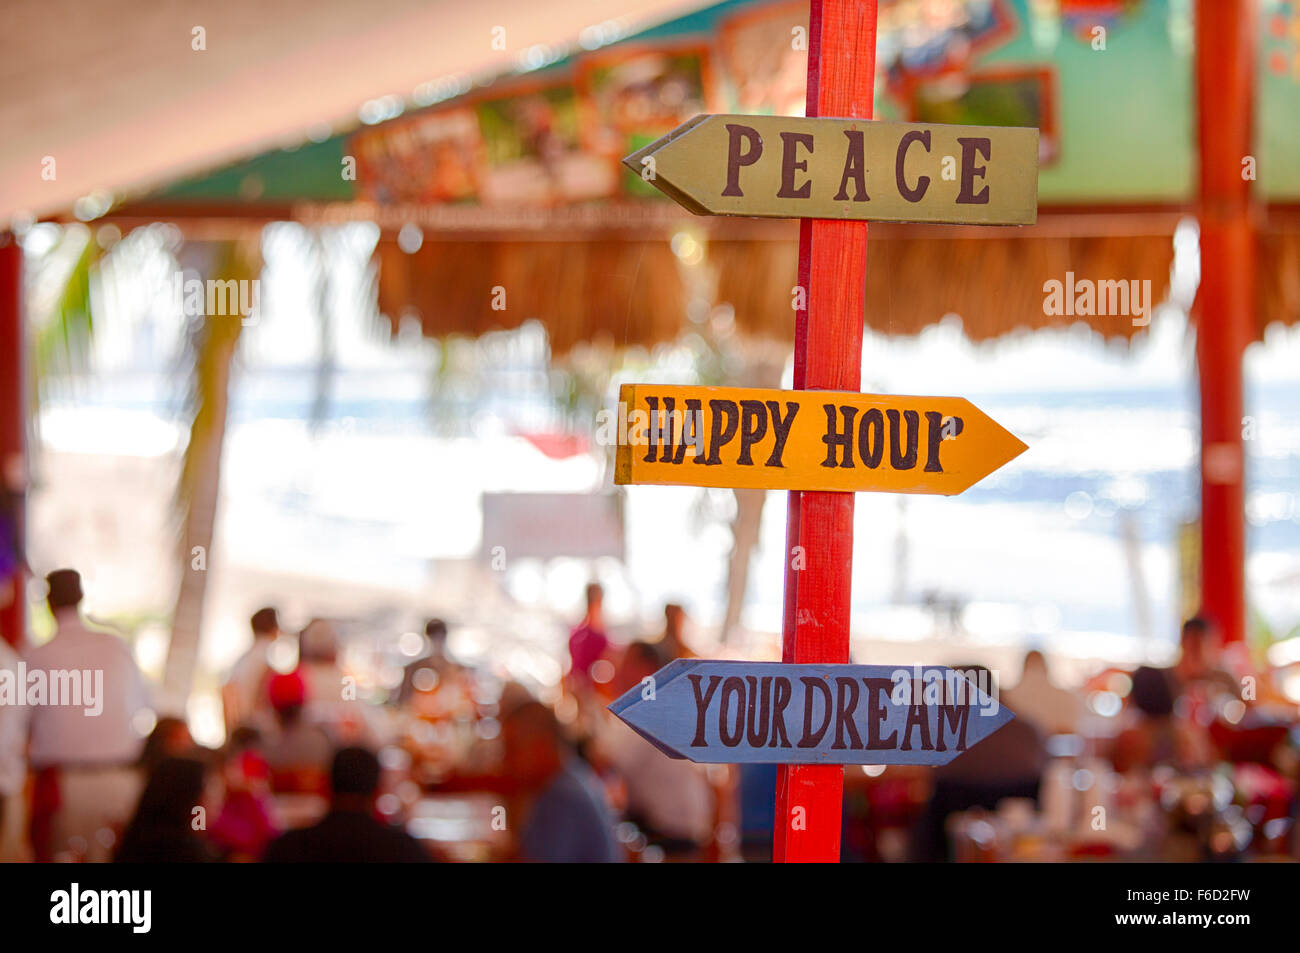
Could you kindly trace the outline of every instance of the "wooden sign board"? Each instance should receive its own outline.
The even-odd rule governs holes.
[[[620,388],[615,484],[662,484],[843,492],[874,491],[951,495],[960,493],[1028,448],[966,399],[947,397],[919,397],[838,392],[632,384]]]
[[[622,161],[636,173],[695,214],[993,225],[1030,225],[1036,221],[1039,132],[1036,128],[971,126],[828,118],[800,118],[733,115],[700,115]]]
[[[678,659],[613,702],[608,709],[669,757],[705,763],[851,764],[946,764],[1015,717],[990,694],[991,686],[944,666],[901,666],[721,661]]]

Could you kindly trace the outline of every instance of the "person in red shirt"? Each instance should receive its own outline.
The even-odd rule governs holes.
[[[599,583],[592,582],[586,588],[587,610],[581,623],[573,629],[569,639],[570,667],[569,675],[576,687],[588,688],[592,686],[591,670],[593,665],[606,654],[609,643],[605,630],[602,611],[603,589]]]

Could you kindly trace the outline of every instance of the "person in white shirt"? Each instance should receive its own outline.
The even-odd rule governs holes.
[[[235,663],[222,689],[222,696],[227,738],[239,727],[249,726],[264,730],[270,729],[274,723],[270,712],[268,687],[269,680],[274,673],[270,669],[268,653],[273,643],[281,635],[277,609],[266,606],[254,613],[250,621],[253,635],[253,644]]]
[[[1044,655],[1039,651],[1031,650],[1025,656],[1020,680],[1015,687],[1007,690],[1004,696],[1005,703],[1017,716],[1033,723],[1044,736],[1075,733],[1082,710],[1082,702],[1074,693],[1059,687],[1051,680]]]
[[[339,662],[341,642],[336,626],[329,619],[317,618],[308,623],[299,636],[299,672],[306,685],[306,703],[303,710],[303,719],[324,729],[338,747],[359,746],[378,749],[387,742],[389,734],[378,707],[359,696],[355,689],[355,679],[349,680]]]
[[[137,716],[150,709],[144,681],[127,643],[111,634],[86,628],[79,614],[82,592],[79,573],[64,568],[48,575],[48,604],[57,624],[54,638],[29,652],[25,660],[29,687],[26,700],[29,731],[28,757],[35,776],[30,820],[33,850],[38,861],[62,858],[97,860],[109,857],[118,829],[131,813],[141,785],[136,766],[143,740]],[[46,691],[34,696],[30,686],[44,681]]]

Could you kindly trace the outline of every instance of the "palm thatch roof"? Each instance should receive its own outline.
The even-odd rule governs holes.
[[[498,232],[429,236],[413,254],[404,253],[394,235],[382,238],[375,253],[380,268],[379,307],[395,324],[413,315],[430,336],[475,335],[539,319],[547,328],[557,355],[584,341],[603,340],[618,346],[650,346],[672,340],[689,327],[686,264],[673,251],[672,235],[689,234],[704,246],[702,264],[716,283],[715,301],[733,306],[737,331],[752,337],[790,341],[797,256],[797,226],[793,223],[737,223],[685,218],[663,226],[654,234],[631,235],[613,226],[580,237]],[[883,225],[869,226],[866,324],[880,333],[911,335],[951,314],[958,314],[972,340],[987,340],[1017,330],[1059,326],[1083,319],[1106,337],[1128,339],[1140,330],[1128,315],[1077,317],[1048,315],[1044,308],[1044,283],[1072,272],[1079,278],[1149,280],[1155,304],[1168,290],[1178,212],[1044,215],[1036,226],[1019,229]],[[1275,242],[1283,255],[1295,255],[1298,248]]]
[[[385,234],[376,249],[380,310],[395,323],[414,315],[429,336],[468,335],[513,328],[533,318],[546,326],[556,355],[582,342],[601,341],[625,347],[649,347],[675,339],[689,324],[683,262],[672,251],[671,236],[683,231],[699,238],[717,287],[716,301],[733,306],[737,331],[752,337],[790,341],[793,327],[792,291],[796,283],[797,224],[622,213],[617,221],[606,217],[577,230],[558,219],[555,228],[525,228],[501,218],[481,219],[482,229],[469,228],[467,218],[457,218],[453,230],[432,233],[413,255],[400,250],[395,234]],[[1043,211],[1036,226],[1014,228],[877,224],[869,225],[866,326],[882,333],[910,336],[952,314],[960,316],[967,337],[980,342],[1018,331],[1065,326],[1082,320],[1106,338],[1128,340],[1143,332],[1129,314],[1076,316],[1046,313],[1044,283],[1073,273],[1076,279],[1150,281],[1153,305],[1165,299],[1169,288],[1175,228],[1192,210],[1057,210]],[[1300,205],[1262,206],[1257,233],[1257,338],[1272,323],[1300,323]],[[505,289],[504,309],[493,308],[495,288]]]

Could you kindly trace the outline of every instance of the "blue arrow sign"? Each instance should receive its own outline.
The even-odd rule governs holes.
[[[945,764],[1013,719],[1013,713],[990,695],[987,672],[966,674],[943,666],[899,666],[721,661],[678,659],[609,705],[609,710],[670,757],[708,763],[871,764]]]

